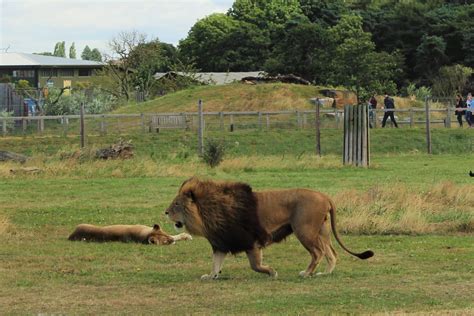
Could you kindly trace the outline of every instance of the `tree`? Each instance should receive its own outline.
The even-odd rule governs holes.
[[[398,68],[397,60],[394,56],[385,52],[379,53],[375,51],[375,44],[372,42],[370,33],[363,31],[362,26],[362,17],[355,15],[346,15],[341,18],[340,22],[329,30],[335,48],[332,54],[332,59],[330,77],[329,81],[336,85],[342,85],[356,93],[359,102],[361,98],[375,92],[381,93],[385,90],[392,92],[397,89],[393,79]]]
[[[123,97],[128,101],[135,86],[134,73],[137,71],[134,68],[134,60],[130,58],[134,49],[140,45],[145,45],[146,35],[135,31],[129,32],[121,32],[109,42],[110,49],[113,55],[105,55],[107,64],[103,70],[103,74],[110,78],[109,87],[101,87],[118,97]]]
[[[204,71],[226,71],[230,70],[228,61],[224,57],[225,53],[230,50],[228,46],[230,34],[237,28],[238,23],[232,18],[224,14],[216,13],[208,16],[198,21],[190,30],[186,39],[180,41],[179,45],[180,53],[180,57],[187,62],[194,62],[198,68]]]
[[[89,58],[89,60],[101,62],[102,60],[102,55],[98,49],[97,48],[93,48],[91,52]]]
[[[421,42],[416,51],[417,63],[415,67],[415,71],[420,74],[421,78],[429,82],[431,78],[435,76],[441,66],[443,66],[448,60],[448,59],[445,53],[446,48],[446,44],[442,37],[436,36],[432,36],[424,35]]]
[[[91,50],[89,46],[87,45],[86,45],[81,55],[81,58],[84,60],[98,61],[101,62],[102,60],[102,55],[100,52],[97,48],[95,48]]]
[[[329,34],[327,30],[319,24],[304,21],[301,23],[289,23],[282,34],[281,39],[275,46],[270,58],[266,61],[264,69],[268,73],[273,75],[280,74],[294,74],[313,82],[318,82],[320,83],[325,81],[331,52],[331,44],[329,40]]]
[[[437,76],[432,79],[433,85],[432,91],[435,96],[444,97],[454,97],[458,93],[462,93],[467,83],[469,78],[473,74],[473,69],[469,67],[462,66],[457,64],[452,66],[445,66],[440,68]]]
[[[89,46],[87,45],[86,45],[81,54],[81,58],[84,60],[90,60],[91,50]]]
[[[65,48],[65,43],[64,41],[62,42],[57,42],[54,49],[53,56],[62,57],[66,57]]]
[[[299,0],[300,4],[303,14],[308,17],[311,22],[321,24],[327,26],[332,26],[336,25],[342,15],[350,12],[344,0]]]
[[[69,58],[74,59],[76,59],[76,52],[75,43],[73,42],[70,47],[69,52]]]
[[[132,81],[133,81],[134,86],[144,92],[146,100],[150,95],[154,87],[158,84],[154,77],[155,73],[163,69],[166,62],[161,53],[161,44],[157,38],[149,42],[140,43],[132,48],[128,57],[128,62],[134,70]]]

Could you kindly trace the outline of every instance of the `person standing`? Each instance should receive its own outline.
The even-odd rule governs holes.
[[[466,107],[465,117],[469,127],[473,127],[474,123],[473,117],[474,107],[474,101],[471,93],[468,93],[466,103],[467,109]]]
[[[463,99],[461,95],[458,94],[456,97],[456,106],[455,111],[457,119],[458,122],[460,127],[463,127],[463,124],[462,119],[466,112],[465,110],[466,106],[466,104]]]
[[[369,127],[372,128],[372,124],[376,118],[375,119],[375,114],[376,114],[375,110],[377,107],[377,101],[374,94],[373,94],[369,100],[368,104],[369,106]]]
[[[385,93],[384,104],[384,108],[389,111],[385,111],[382,123],[382,128],[385,127],[386,122],[389,117],[397,129],[398,127],[398,126],[395,120],[394,113],[393,109],[395,108],[394,99],[390,97],[388,93]]]

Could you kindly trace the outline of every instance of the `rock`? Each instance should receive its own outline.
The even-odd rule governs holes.
[[[0,151],[0,161],[14,161],[18,162],[23,163],[27,160],[27,157],[23,155],[11,152],[5,151]]]

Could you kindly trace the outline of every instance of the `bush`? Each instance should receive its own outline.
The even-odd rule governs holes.
[[[116,98],[99,90],[90,90],[90,92],[83,90],[74,91],[71,95],[60,95],[60,89],[50,89],[45,104],[45,113],[48,115],[64,115],[79,114],[81,103],[84,103],[86,114],[98,114],[107,112],[113,110],[116,103]]]
[[[210,166],[212,168],[216,167],[217,166],[222,162],[224,155],[225,151],[225,147],[221,140],[220,141],[213,139],[208,139],[210,140],[206,140],[206,142],[204,146],[203,158],[204,162]]]

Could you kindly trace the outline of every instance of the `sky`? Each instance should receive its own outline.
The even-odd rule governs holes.
[[[107,43],[121,32],[136,31],[146,34],[148,40],[157,38],[162,42],[170,43],[176,45],[186,37],[191,27],[199,20],[213,13],[225,13],[233,5],[233,0],[0,0],[0,51],[31,53],[38,52],[53,52],[55,44],[60,41],[66,41],[66,55],[69,55],[69,48],[74,41],[78,58],[87,44],[91,49],[97,48],[103,53],[110,53]]]

